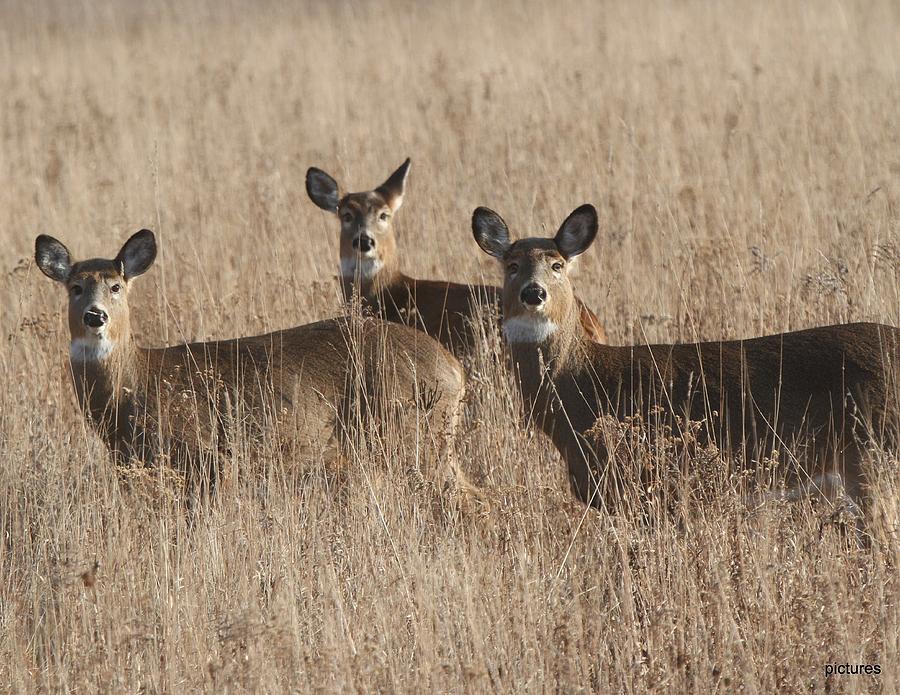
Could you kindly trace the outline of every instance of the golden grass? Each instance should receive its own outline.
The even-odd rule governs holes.
[[[305,168],[320,165],[356,191],[376,185],[409,154],[413,160],[405,206],[396,219],[410,272],[423,276],[496,281],[494,268],[470,238],[469,215],[481,203],[500,211],[516,233],[551,233],[575,205],[592,201],[602,213],[600,241],[580,264],[576,287],[617,343],[745,336],[850,320],[900,323],[899,9],[894,2],[680,3],[417,3],[392,0],[380,4],[307,2],[291,8],[265,3],[5,4],[0,9],[0,256],[3,338],[0,369],[0,682],[13,692],[555,691],[648,692],[898,691],[897,460],[877,455],[881,495],[872,548],[858,550],[823,508],[774,504],[752,515],[724,474],[709,503],[650,525],[587,511],[570,499],[558,458],[546,441],[515,424],[516,400],[504,376],[487,369],[476,378],[459,455],[496,501],[489,518],[435,514],[405,473],[417,450],[388,432],[349,461],[349,483],[336,492],[325,475],[291,479],[277,451],[235,454],[233,482],[192,526],[161,481],[121,478],[77,411],[66,371],[67,338],[62,295],[30,261],[35,235],[58,236],[80,257],[113,254],[130,232],[150,226],[162,242],[159,263],[132,294],[137,338],[149,345],[250,334],[327,317],[338,312],[335,223],[305,198]],[[879,676],[824,676],[829,662],[880,663]]]

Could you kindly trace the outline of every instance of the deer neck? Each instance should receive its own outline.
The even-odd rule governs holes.
[[[577,308],[558,318],[518,317],[504,320],[503,328],[513,368],[526,401],[537,399],[548,386],[570,371],[576,369],[584,351],[585,338]]]
[[[110,345],[74,338],[70,348],[70,363],[76,394],[81,406],[105,433],[129,408],[124,407],[124,402],[131,402],[139,385],[137,380],[139,350],[127,332]]]
[[[405,278],[394,258],[367,261],[361,264],[354,261],[342,260],[341,267],[342,286],[345,299],[349,299],[357,292],[363,302],[373,306],[378,305],[381,295],[385,292],[389,292],[393,286]]]

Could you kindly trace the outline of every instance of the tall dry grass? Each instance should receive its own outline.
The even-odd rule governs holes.
[[[320,165],[357,190],[374,186],[408,155],[413,157],[408,196],[397,220],[409,272],[424,276],[495,280],[494,268],[469,237],[469,216],[479,203],[498,209],[518,233],[550,233],[576,204],[594,202],[602,214],[601,240],[581,263],[576,288],[607,324],[613,343],[745,336],[850,320],[900,323],[900,128],[900,10],[895,2],[488,3],[432,4],[390,0],[383,3],[7,3],[0,7],[0,256],[3,345],[0,357],[0,681],[10,692],[558,691],[643,692],[897,692],[899,635],[896,459],[873,453],[881,493],[871,548],[858,549],[825,507],[774,505],[754,515],[723,474],[710,500],[677,520],[610,519],[574,504],[551,446],[516,423],[517,400],[505,376],[487,367],[475,375],[459,457],[495,499],[490,517],[436,515],[405,473],[419,451],[388,430],[352,456],[347,485],[335,491],[326,476],[287,477],[278,451],[236,448],[233,482],[193,523],[158,481],[121,478],[77,411],[66,371],[67,336],[61,294],[29,260],[35,234],[53,233],[81,256],[112,255],[128,234],[145,225],[158,232],[162,257],[132,296],[138,339],[149,345],[250,334],[334,315],[338,308],[335,223],[306,199],[302,178],[308,165]],[[829,662],[881,664],[881,676],[824,676]]]

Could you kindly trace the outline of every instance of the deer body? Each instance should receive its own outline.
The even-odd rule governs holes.
[[[470,353],[479,337],[478,321],[493,310],[499,315],[500,297],[499,288],[483,285],[466,285],[444,281],[418,280],[397,272],[383,270],[372,281],[345,275],[341,279],[346,300],[353,298],[354,289],[358,289],[363,307],[383,320],[414,327],[437,340],[454,354],[461,357]]]
[[[36,262],[47,275],[65,284],[70,293],[69,320],[72,337],[70,360],[76,394],[83,410],[120,463],[152,463],[164,455],[182,472],[198,473],[197,467],[214,452],[227,449],[229,433],[235,426],[254,436],[275,427],[279,438],[292,443],[312,457],[339,446],[354,407],[378,415],[377,408],[391,398],[401,403],[386,403],[412,409],[429,399],[429,418],[451,437],[466,379],[459,363],[436,342],[414,330],[372,319],[333,319],[253,337],[157,348],[138,347],[131,338],[126,294],[131,280],[147,270],[156,255],[153,234],[145,229],[130,239],[114,261],[94,260],[72,264],[65,246],[51,237],[39,236],[36,246]]]
[[[306,180],[308,196],[321,208],[337,215],[341,223],[340,253],[342,286],[347,300],[358,291],[363,306],[382,319],[415,327],[438,340],[451,352],[461,358],[472,354],[481,333],[478,326],[491,311],[498,316],[502,313],[502,293],[499,287],[417,279],[405,275],[400,269],[396,237],[393,227],[393,217],[402,204],[410,161],[408,158],[383,184],[372,191],[342,195],[336,181],[324,171],[314,168],[308,171]],[[606,343],[606,334],[598,318],[578,300],[584,329],[591,338]]]
[[[620,489],[603,441],[584,436],[602,415],[624,422],[636,416],[648,424],[661,416],[668,425],[689,420],[704,423],[705,436],[724,449],[739,454],[748,466],[775,450],[803,448],[799,456],[798,482],[814,481],[824,476],[840,476],[848,494],[858,499],[866,492],[859,459],[860,447],[872,432],[888,434],[893,413],[900,340],[898,328],[875,324],[855,324],[824,327],[744,340],[687,344],[619,347],[601,345],[585,340],[578,329],[579,317],[565,268],[571,259],[587,249],[597,233],[596,211],[585,205],[571,214],[554,239],[525,239],[511,243],[506,226],[498,214],[478,208],[472,222],[478,244],[505,265],[504,309],[515,334],[507,334],[511,359],[526,407],[565,459],[575,494],[586,503],[615,508]]]

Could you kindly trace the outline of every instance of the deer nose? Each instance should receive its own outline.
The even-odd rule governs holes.
[[[539,306],[545,302],[547,295],[546,290],[539,285],[534,283],[528,285],[521,290],[520,298],[523,303],[530,306]]]
[[[367,253],[376,247],[375,239],[367,235],[363,234],[353,240],[352,245],[354,249],[357,249],[363,253]]]
[[[108,319],[107,313],[100,309],[95,307],[92,307],[86,311],[83,317],[83,320],[86,325],[92,328],[99,328],[103,326],[107,323]]]

